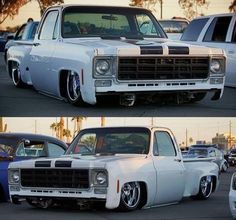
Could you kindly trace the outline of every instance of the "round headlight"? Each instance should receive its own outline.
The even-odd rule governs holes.
[[[221,63],[217,60],[213,60],[211,63],[210,68],[211,72],[216,73],[218,73],[221,69]]]
[[[101,75],[102,75],[106,74],[109,70],[110,69],[110,65],[108,61],[106,60],[98,60],[96,63],[96,64],[95,68],[97,73]]]
[[[97,172],[96,179],[97,183],[101,185],[105,183],[106,183],[107,180],[106,175],[104,172],[99,172],[98,174]]]
[[[19,171],[18,173],[17,171],[13,173],[12,177],[13,181],[17,183],[17,181],[18,183],[20,179],[19,175]]]

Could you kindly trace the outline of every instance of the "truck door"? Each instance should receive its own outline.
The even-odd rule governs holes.
[[[157,205],[170,203],[178,201],[182,199],[185,187],[185,170],[180,152],[177,152],[177,147],[175,142],[171,134],[168,131],[158,130],[154,132],[153,139],[153,155],[154,166],[156,170],[156,183],[157,181],[156,189],[155,204]]]
[[[52,58],[54,52],[57,44],[58,32],[58,18],[59,12],[56,10],[50,10],[45,16],[42,24],[40,25],[39,30],[35,37],[30,55],[30,63],[29,67],[33,84],[36,89],[50,94],[55,94],[56,89],[58,84],[56,84],[58,78],[58,74],[53,71],[51,66]]]

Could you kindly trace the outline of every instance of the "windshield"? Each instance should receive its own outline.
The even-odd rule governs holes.
[[[169,21],[166,21],[162,20],[164,21],[159,21],[160,24],[163,28],[166,33],[183,33],[187,26],[188,26],[188,22],[186,21],[177,21],[173,20]]]
[[[208,153],[209,152],[205,149],[190,149],[188,153],[190,156],[201,157],[207,157]]]
[[[154,17],[149,11],[131,8],[127,8],[105,7],[69,7],[65,8],[63,12],[62,25],[62,37],[67,38],[92,37],[115,37],[138,38],[147,37],[162,38],[166,37],[164,32]]]
[[[71,145],[65,154],[78,154],[83,155],[104,154],[147,154],[149,151],[149,147],[150,133],[149,129],[145,128],[131,127],[121,128],[107,128],[87,129],[80,132]]]

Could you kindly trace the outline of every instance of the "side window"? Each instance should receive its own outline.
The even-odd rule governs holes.
[[[163,156],[176,156],[176,154],[175,147],[171,138],[168,132],[160,131],[156,131],[154,135],[154,155]]]
[[[216,153],[215,150],[210,150],[209,152],[209,156],[212,157],[216,157]]]
[[[47,15],[42,26],[40,33],[39,39],[44,40],[48,40],[53,39],[53,36],[55,28],[58,15],[58,11],[50,11]]]
[[[198,19],[194,20],[191,22],[190,23],[185,30],[181,38],[182,41],[197,41],[198,38],[202,30],[206,24],[209,19],[210,18],[201,18],[203,19]]]
[[[23,36],[24,31],[26,27],[26,25],[22,25],[24,26],[21,26],[19,30],[17,32],[15,36],[14,40],[21,40]]]
[[[48,156],[51,157],[58,157],[64,154],[65,150],[59,145],[54,143],[50,143],[49,141],[48,146]]]
[[[23,140],[19,145],[16,151],[16,156],[31,157],[45,157],[47,156],[44,142],[40,141],[27,141],[23,142]]]
[[[214,18],[209,27],[203,40],[203,41],[208,42],[225,42],[226,38],[226,37],[228,30],[229,25],[232,18],[232,16],[228,16],[226,17],[222,17]]]
[[[236,20],[235,23],[233,33],[231,42],[236,43]]]

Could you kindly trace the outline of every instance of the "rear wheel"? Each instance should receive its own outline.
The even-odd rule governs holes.
[[[15,62],[15,63],[12,64],[11,75],[13,83],[16,87],[22,88],[26,86],[26,84],[22,81],[21,76],[21,72],[19,66],[19,64]]]
[[[141,190],[140,183],[138,182],[129,182],[124,184],[121,190],[121,195],[119,208],[124,211],[131,211],[137,209],[140,203],[141,199]]]
[[[211,176],[204,176],[206,177],[202,177],[200,181],[199,187],[199,191],[197,195],[194,198],[205,200],[209,198],[212,192],[213,188],[213,180]]]
[[[66,95],[69,102],[75,105],[79,105],[83,104],[83,101],[81,96],[80,87],[80,81],[79,74],[73,71],[69,71],[68,75],[67,73],[66,86]]]

